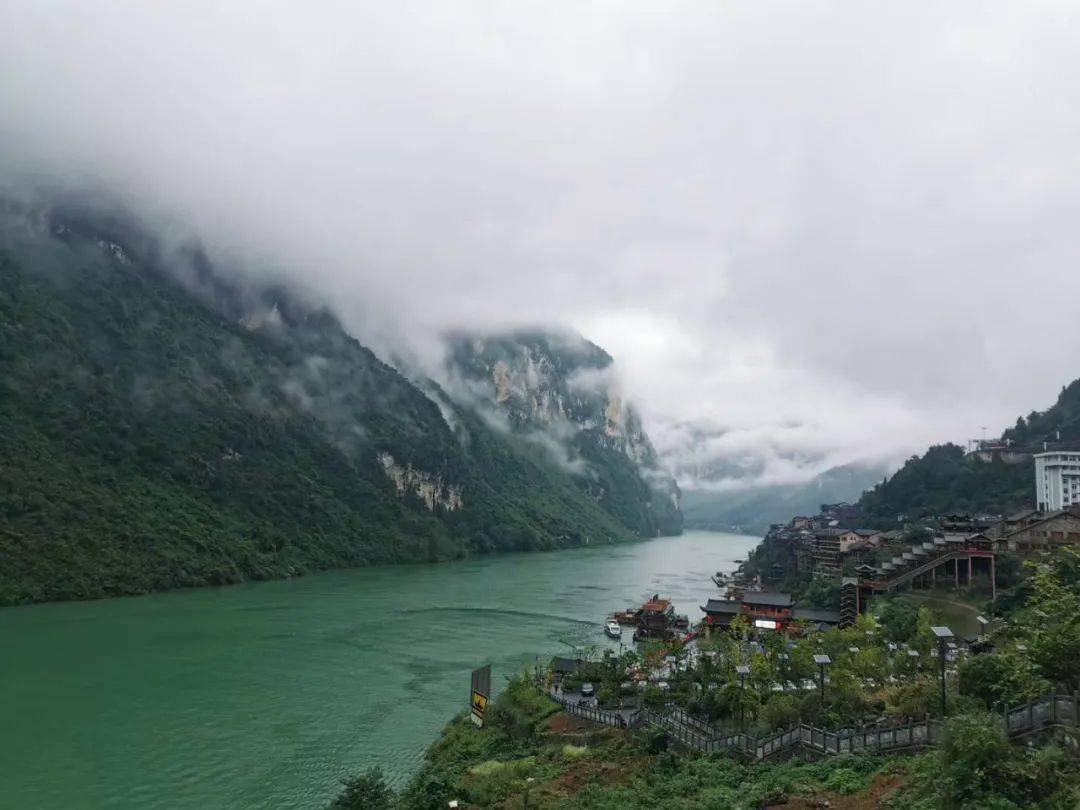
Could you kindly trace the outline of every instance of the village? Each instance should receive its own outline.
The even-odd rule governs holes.
[[[934,744],[951,707],[981,702],[1004,716],[1008,733],[1026,734],[1064,720],[1076,724],[1080,708],[1074,700],[1065,711],[1052,695],[1053,683],[1037,678],[1025,641],[1008,609],[998,610],[999,591],[1017,586],[1025,560],[1052,560],[1062,548],[1080,549],[1080,508],[1070,479],[1048,496],[1047,464],[1057,464],[1066,476],[1080,475],[1080,453],[1035,460],[1041,507],[1003,516],[950,514],[916,522],[899,518],[894,529],[863,528],[857,504],[823,504],[818,515],[801,515],[771,527],[759,547],[730,574],[718,572],[711,577],[720,592],[700,606],[701,617],[678,616],[671,601],[655,593],[639,607],[613,613],[606,627],[609,636],[621,639],[621,625],[632,625],[637,648],[579,650],[574,657],[556,657],[541,679],[546,693],[569,713],[597,723],[624,728],[647,725],[673,742],[701,752],[731,749],[760,760],[791,747],[813,748],[823,755],[848,750],[901,750]],[[963,672],[980,669],[972,660],[985,655],[1004,657],[1026,674],[1027,688],[1013,694],[984,695]],[[915,601],[919,592],[950,591],[950,602],[971,614],[965,628],[950,627],[928,602]],[[1009,699],[1028,701],[1019,715]]]

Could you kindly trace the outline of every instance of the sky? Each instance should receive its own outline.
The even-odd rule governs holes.
[[[1050,406],[1063,384],[1080,375],[1080,147],[1080,4],[1052,2],[857,3],[853,2],[272,2],[246,3],[8,0],[0,6],[0,182],[101,183],[145,211],[179,222],[255,271],[282,272],[325,297],[356,335],[388,356],[399,351],[433,364],[445,329],[545,324],[574,328],[609,351],[661,454],[673,462],[737,461],[744,483],[800,480],[833,465],[860,459],[900,459],[934,442],[994,435],[1024,413]]]

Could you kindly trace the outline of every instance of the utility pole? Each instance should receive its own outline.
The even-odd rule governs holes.
[[[946,641],[954,637],[953,631],[946,626],[935,626],[931,628],[938,641],[939,651],[940,675],[941,703],[941,715],[943,719],[946,714],[946,683],[945,674],[946,652]]]
[[[824,695],[825,673],[825,668],[832,663],[830,656],[826,654],[815,654],[813,657],[814,663],[819,666],[819,687],[821,711],[824,712]]]
[[[744,701],[744,689],[745,677],[750,673],[750,667],[746,665],[737,665],[736,670],[740,677],[739,710],[740,714],[739,727],[740,731],[745,731]]]

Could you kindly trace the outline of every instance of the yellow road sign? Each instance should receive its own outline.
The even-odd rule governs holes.
[[[473,691],[471,702],[472,711],[482,717],[483,717],[488,701],[488,697],[480,693]]]

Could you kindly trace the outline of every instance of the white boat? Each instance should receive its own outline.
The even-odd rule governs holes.
[[[610,638],[621,639],[622,629],[620,624],[613,619],[608,619],[603,630]]]

